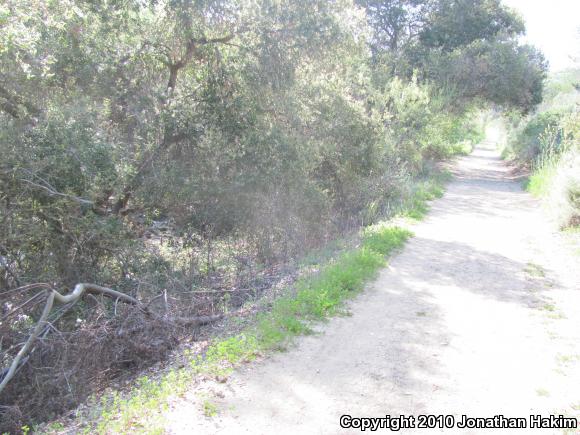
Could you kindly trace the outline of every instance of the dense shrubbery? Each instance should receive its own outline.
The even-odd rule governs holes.
[[[513,132],[513,136],[510,140],[512,153],[513,151],[522,162],[531,164],[553,147],[559,147],[563,144],[558,137],[555,143],[548,143],[544,134],[553,130],[557,130],[561,119],[563,115],[561,112],[549,111],[545,112],[540,112],[529,117],[527,121],[521,123],[521,125]],[[555,148],[553,151],[558,152]]]
[[[94,2],[79,0],[9,0],[0,6],[0,294],[3,337],[0,365],[7,366],[39,312],[43,301],[17,288],[41,281],[57,289],[69,289],[79,282],[93,282],[113,287],[146,301],[165,291],[164,310],[202,314],[241,304],[274,275],[275,265],[321,245],[342,232],[370,224],[408,198],[412,178],[424,176],[434,161],[468,149],[480,136],[473,109],[485,101],[526,112],[540,100],[545,66],[539,53],[514,42],[523,29],[520,19],[495,0],[379,1],[151,1]],[[91,304],[78,304],[53,322],[56,328],[71,331],[79,320],[86,331],[102,331],[99,320],[116,318],[116,303],[100,301],[101,317],[94,318]],[[86,392],[71,387],[62,403],[69,405],[81,400]],[[24,404],[27,397],[17,395],[2,403]],[[50,345],[42,347],[43,357],[51,359]],[[223,293],[223,288],[236,288],[240,293]],[[141,360],[123,362],[128,366],[140,364]],[[120,370],[107,363],[111,374]],[[473,26],[460,24],[468,17]],[[216,290],[191,293],[202,288]]]
[[[524,118],[512,117],[512,128],[508,144],[504,154],[515,158],[521,163],[531,168],[532,172],[527,187],[533,194],[545,198],[554,212],[558,223],[562,228],[580,225],[580,70],[572,70],[553,75],[547,87],[547,97],[536,113]]]

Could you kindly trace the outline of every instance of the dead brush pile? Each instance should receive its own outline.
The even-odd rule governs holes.
[[[207,303],[198,302],[196,310],[180,308],[177,304],[166,303],[166,295],[162,294],[145,304],[139,302],[135,304],[125,303],[119,298],[115,299],[88,292],[76,303],[55,304],[43,323],[42,312],[46,311],[46,302],[52,290],[44,290],[31,298],[27,291],[35,286],[26,286],[19,292],[2,293],[2,307],[16,307],[2,314],[0,329],[2,347],[0,355],[3,369],[0,378],[2,382],[0,416],[0,433],[19,433],[23,425],[52,418],[64,411],[76,407],[92,394],[101,390],[113,379],[133,374],[165,358],[183,337],[195,335],[196,327],[221,319],[221,314],[210,313],[210,296],[205,297]],[[13,364],[35,333],[35,338],[15,367],[14,374],[9,374]]]

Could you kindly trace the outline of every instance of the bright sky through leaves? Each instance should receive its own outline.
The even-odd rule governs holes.
[[[525,41],[535,45],[543,51],[550,63],[550,70],[557,71],[580,65],[580,0],[504,0],[505,4],[517,10],[524,18],[526,22],[527,33]]]

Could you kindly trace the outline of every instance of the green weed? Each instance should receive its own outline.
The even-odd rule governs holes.
[[[429,178],[421,181],[417,183],[411,194],[402,204],[399,216],[410,218],[414,220],[420,220],[425,217],[429,210],[428,201],[443,197],[444,191],[444,186],[452,177],[448,171],[438,171]]]
[[[206,417],[212,417],[217,416],[218,412],[218,408],[214,403],[209,401],[210,400],[205,400],[203,403],[203,412]]]
[[[538,388],[536,391],[537,395],[543,397],[549,397],[550,395],[549,391],[543,388]]]
[[[363,232],[363,246],[371,250],[379,253],[383,255],[389,255],[394,250],[402,246],[407,239],[413,234],[410,231],[396,227],[391,227],[385,224],[378,224],[366,228]]]
[[[314,320],[320,320],[332,315],[337,314],[343,301],[360,291],[366,281],[373,277],[378,269],[386,263],[382,254],[366,247],[362,247],[342,255],[334,262],[321,269],[318,274],[298,282],[296,286],[296,296],[283,298],[275,302],[270,313],[262,316],[258,325],[257,334],[263,346],[268,349],[284,348],[287,340],[294,336],[311,332],[307,322]]]
[[[550,192],[552,181],[556,174],[558,169],[557,165],[548,164],[541,167],[534,172],[528,179],[525,186],[526,190],[536,197],[543,197],[547,196]]]
[[[551,304],[548,303],[543,305],[542,309],[546,311],[553,312],[557,309],[556,308],[553,304]]]
[[[259,344],[254,336],[249,334],[240,334],[240,335],[217,341],[209,347],[204,356],[195,356],[191,358],[190,363],[191,367],[195,373],[203,373],[218,376],[223,376],[227,375],[232,371],[234,366],[241,362],[254,360],[259,352]]]
[[[524,269],[525,272],[529,275],[535,277],[545,277],[546,273],[543,267],[534,263],[527,263]]]

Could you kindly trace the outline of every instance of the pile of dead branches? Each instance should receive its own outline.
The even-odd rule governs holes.
[[[75,407],[90,395],[104,387],[111,380],[136,371],[163,359],[184,334],[190,334],[195,327],[220,319],[220,314],[183,312],[170,306],[164,293],[144,303],[129,295],[93,284],[79,284],[68,294],[61,294],[46,284],[33,284],[2,292],[0,303],[2,309],[0,322],[0,433],[18,431],[23,424],[32,420],[51,418],[65,410]]]

